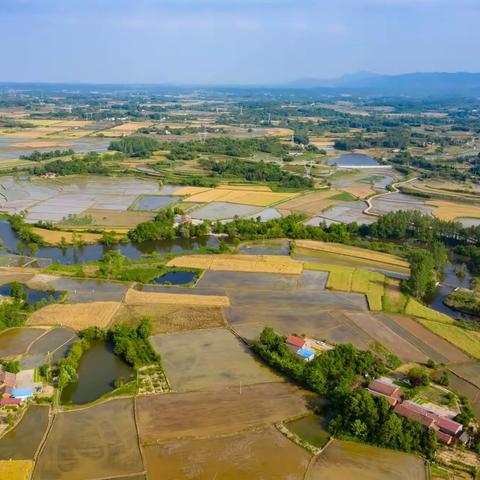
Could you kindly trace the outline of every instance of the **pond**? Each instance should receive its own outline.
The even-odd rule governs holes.
[[[29,287],[24,284],[20,284],[26,296],[26,302],[30,305],[37,303],[41,300],[45,299],[51,302],[58,300],[61,296],[63,292],[53,291],[36,290]],[[0,296],[10,296],[12,288],[12,283],[8,283],[0,286]]]
[[[181,285],[190,284],[194,283],[197,279],[199,273],[192,271],[170,271],[152,280],[152,284],[153,283],[164,285]]]
[[[90,349],[84,353],[80,361],[78,372],[78,382],[69,385],[63,390],[61,399],[63,404],[82,404],[91,402],[114,389],[115,380],[122,377],[127,383],[130,379],[133,369],[119,357],[114,354],[113,346],[110,342],[100,341],[93,341]]]
[[[180,253],[195,250],[204,247],[210,247],[215,248],[219,246],[218,238],[211,236],[192,239],[183,239],[147,241],[140,243],[132,243],[120,244],[110,247],[100,244],[87,245],[80,247],[70,247],[66,248],[54,247],[40,247],[34,254],[35,257],[42,259],[48,259],[54,262],[65,265],[80,264],[96,261],[102,258],[106,252],[114,249],[119,251],[125,256],[133,260],[139,259],[142,255],[151,254],[155,252],[160,255],[166,255],[170,253]],[[18,245],[21,241],[12,229],[9,221],[0,221],[0,236],[2,240],[2,246],[13,252],[18,252]]]
[[[310,444],[318,448],[322,448],[326,444],[330,437],[330,435],[327,430],[327,423],[325,419],[315,414],[311,414],[296,420],[287,423],[286,427],[291,431]]]
[[[330,165],[335,165],[340,168],[378,168],[384,166],[368,155],[358,154],[344,154],[325,162]]]
[[[427,300],[428,305],[433,309],[446,314],[456,319],[471,320],[478,320],[478,317],[460,312],[449,307],[443,303],[447,295],[458,287],[463,288],[470,288],[470,284],[472,277],[467,268],[461,268],[462,264],[455,260],[453,260],[451,264],[447,266],[444,272],[444,277],[441,283],[435,292]],[[455,271],[460,268],[465,275],[458,276]]]

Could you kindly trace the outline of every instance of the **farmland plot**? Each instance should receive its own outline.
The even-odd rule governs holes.
[[[306,412],[320,401],[318,396],[288,383],[267,383],[263,384],[226,387],[207,391],[140,396],[136,400],[136,410],[141,444],[148,445],[181,439],[230,434],[257,426],[265,426]]]
[[[30,325],[59,325],[68,327],[77,330],[82,330],[90,326],[98,326],[103,328],[107,327],[120,305],[118,302],[92,302],[94,303],[72,304],[50,304],[35,312],[29,319],[27,323]]]
[[[282,478],[292,480],[302,480],[310,459],[311,455],[290,441],[272,427],[266,429],[227,437],[209,439],[180,441],[159,446],[145,447],[146,464],[149,478],[153,480],[166,480],[189,479],[210,480],[214,478],[227,478],[231,480]]]
[[[142,318],[149,317],[152,321],[154,335],[225,326],[225,322],[222,307],[214,306],[192,305],[173,304],[164,304],[122,305],[113,319],[115,323],[128,323],[136,326]]]
[[[11,459],[18,460],[22,460],[33,459],[35,453],[39,446],[48,424],[49,407],[31,406],[24,415],[20,422],[15,428],[4,435],[0,440],[0,460],[7,460]]]
[[[20,355],[26,351],[30,344],[46,332],[46,330],[41,328],[12,328],[0,333],[0,357],[8,357]]]
[[[423,461],[420,457],[392,450],[382,449],[358,443],[334,440],[315,460],[310,467],[306,476],[306,480],[355,480],[359,479],[372,480],[403,480],[407,478],[411,480],[426,480],[426,471]]]
[[[116,399],[85,409],[60,413],[56,415],[45,445],[39,457],[34,473],[34,480],[86,480],[98,478],[106,478],[144,472],[139,448],[134,420],[133,403],[132,399]]]
[[[214,388],[220,386],[261,383],[278,381],[279,377],[252,356],[247,347],[231,333],[225,329],[211,329],[170,335],[152,337],[152,343],[155,349],[161,354],[164,368],[174,390],[190,390]]]

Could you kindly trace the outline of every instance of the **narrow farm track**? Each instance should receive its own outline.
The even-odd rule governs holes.
[[[393,183],[391,184],[392,190],[385,193],[381,193],[373,196],[365,200],[367,207],[363,211],[364,214],[377,217],[382,216],[376,213],[372,213],[371,210],[373,207],[372,200],[387,196],[396,193],[400,193],[400,190],[398,188],[399,185],[403,185],[412,182],[420,177],[414,177],[410,179],[405,181]]]

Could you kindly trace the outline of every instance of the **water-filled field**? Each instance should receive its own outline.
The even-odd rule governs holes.
[[[138,200],[134,207],[135,210],[144,211],[156,211],[160,209],[169,207],[177,201],[183,197],[177,196],[144,196]]]
[[[315,460],[309,468],[305,479],[312,480],[356,480],[366,478],[370,480],[402,480],[406,478],[413,480],[427,480],[426,469],[423,461],[420,457],[391,450],[381,449],[358,443],[334,440]]]
[[[164,285],[183,285],[187,284],[194,283],[198,276],[198,272],[188,271],[170,271],[152,280],[152,282],[157,284]]]
[[[46,330],[41,328],[13,328],[0,333],[0,357],[16,356],[25,352],[31,343],[35,341],[39,337],[44,334]]]
[[[144,449],[148,476],[154,480],[177,480],[181,478],[194,478],[199,480],[224,479],[234,480],[257,479],[277,479],[302,480],[310,459],[311,455],[290,441],[272,427],[262,430],[242,433],[229,437],[179,441],[157,446],[149,446]]]
[[[231,219],[235,216],[243,216],[252,215],[263,210],[257,206],[220,202],[212,202],[199,208],[191,213],[192,217],[193,218],[205,220],[212,220]]]
[[[152,337],[152,343],[157,351],[161,354],[163,365],[172,386],[175,390],[194,390],[231,385],[261,383],[278,381],[279,377],[253,357],[248,348],[238,339],[225,329],[212,329],[161,336]]]
[[[139,448],[134,420],[133,402],[131,398],[111,400],[87,409],[64,412],[56,414],[53,424],[44,447],[38,459],[34,473],[35,480],[82,480],[94,478],[105,478],[117,477],[143,473],[143,465]]]
[[[26,459],[33,459],[34,455],[38,448],[48,424],[49,407],[30,406],[18,425],[3,436],[0,440],[0,459],[5,460],[13,459],[17,460]]]
[[[170,441],[180,438],[190,438],[225,435],[259,426],[266,426],[297,415],[305,414],[319,402],[319,396],[286,382],[249,385],[238,385],[203,391],[165,394],[137,397],[136,410],[141,444],[150,444]]]

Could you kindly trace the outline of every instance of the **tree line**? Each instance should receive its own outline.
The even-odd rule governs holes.
[[[387,368],[381,359],[369,351],[360,351],[350,344],[340,345],[315,357],[311,362],[306,362],[296,357],[288,348],[285,342],[285,337],[278,335],[269,327],[265,327],[261,333],[259,341],[253,344],[253,350],[268,364],[296,382],[329,400],[330,415],[329,431],[337,436],[351,438],[378,446],[396,449],[408,452],[419,452],[432,459],[437,447],[436,434],[419,423],[394,414],[385,398],[371,396],[363,387],[370,379],[375,378],[387,372]],[[363,386],[355,387],[359,382]]]

